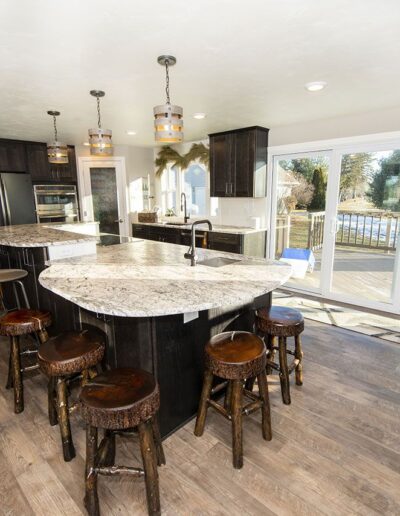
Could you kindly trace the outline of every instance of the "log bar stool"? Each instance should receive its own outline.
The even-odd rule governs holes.
[[[261,338],[251,333],[242,331],[234,331],[219,334],[213,337],[207,344],[205,348],[205,357],[206,367],[202,392],[194,433],[197,437],[203,435],[208,405],[215,409],[232,423],[233,463],[234,468],[239,469],[243,466],[242,421],[242,414],[247,415],[261,408],[262,414],[262,435],[265,440],[271,440],[272,436],[271,427],[270,410],[267,381],[265,373],[266,361],[266,352],[264,343]],[[256,377],[258,380],[259,392],[258,396],[244,388],[243,384],[246,379]],[[215,401],[210,396],[226,386],[227,388],[224,407]],[[221,383],[212,389],[214,375],[228,381]],[[243,406],[242,400],[243,394],[250,398],[251,402]]]
[[[256,313],[256,325],[258,332],[266,337],[266,345],[269,352],[267,363],[267,374],[273,369],[278,370],[280,378],[282,399],[284,404],[291,404],[289,376],[295,369],[296,385],[303,385],[302,363],[303,355],[300,335],[304,329],[304,320],[302,314],[297,310],[288,307],[272,306],[274,307],[260,309]],[[287,337],[294,337],[295,341],[295,351],[287,350]],[[287,354],[294,355],[294,361],[288,366],[287,358]],[[279,350],[279,364],[274,362],[275,351]],[[276,338],[278,338],[278,346],[275,345]]]
[[[83,387],[80,395],[81,407],[81,414],[86,423],[86,462],[85,485],[85,505],[90,516],[96,516],[100,515],[97,488],[97,478],[99,474],[105,475],[128,474],[135,477],[145,476],[148,511],[149,515],[160,515],[160,504],[157,465],[165,464],[165,460],[156,415],[159,408],[159,388],[153,376],[149,373],[140,369],[122,368],[102,373]],[[132,430],[137,427],[139,433],[140,445],[144,469],[114,465],[115,459],[115,434],[128,429]],[[100,446],[97,445],[98,427],[105,430]]]
[[[23,309],[9,312],[0,319],[0,335],[7,336],[10,338],[10,352],[8,378],[6,388],[14,388],[14,410],[16,414],[21,413],[24,409],[23,384],[23,373],[38,368],[37,364],[24,367],[21,364],[21,359],[27,355],[36,354],[38,350],[28,350],[20,352],[20,336],[35,333],[37,334],[41,343],[45,343],[48,338],[46,329],[51,323],[51,316],[49,312],[45,312],[27,309]]]
[[[38,361],[41,371],[49,377],[48,388],[48,407],[50,424],[54,426],[58,423],[60,428],[64,460],[69,461],[75,457],[75,451],[71,433],[69,414],[75,409],[77,404],[68,407],[68,383],[81,374],[82,384],[88,381],[88,378],[97,374],[95,368],[101,361],[104,355],[105,347],[104,340],[99,334],[89,330],[64,332],[50,339],[40,347],[38,354]]]

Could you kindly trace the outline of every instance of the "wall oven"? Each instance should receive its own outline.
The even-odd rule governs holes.
[[[76,185],[56,185],[34,185],[34,192],[37,222],[75,222],[79,221],[79,212]]]

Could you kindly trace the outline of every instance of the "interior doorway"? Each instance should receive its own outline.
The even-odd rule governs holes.
[[[125,159],[121,157],[104,160],[104,158],[79,158],[79,168],[81,172],[81,198],[83,219],[89,221],[94,221],[99,222],[99,229],[101,233],[129,236],[129,219],[126,176],[125,165]]]

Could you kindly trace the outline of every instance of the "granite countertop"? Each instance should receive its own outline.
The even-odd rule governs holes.
[[[256,229],[251,227],[231,226],[227,225],[216,225],[214,223],[211,232],[227,233],[234,234],[245,234],[254,233],[262,231],[266,231],[266,228],[260,228]],[[180,223],[174,224],[174,220],[170,221],[164,221],[153,223],[149,223],[139,222],[136,224],[161,227],[181,229],[191,229],[191,225],[194,220],[185,224]],[[210,231],[207,224],[196,226],[196,231]]]
[[[41,273],[39,280],[42,286],[85,309],[98,313],[118,316],[145,317],[194,312],[220,307],[240,305],[252,302],[254,298],[272,291],[287,281],[291,273],[291,266],[278,262],[209,250],[197,249],[199,260],[219,256],[231,257],[240,261],[217,268],[206,266],[199,263],[194,267],[184,258],[185,246],[145,240],[133,239],[134,242],[106,247],[97,247],[96,254],[59,260],[50,262],[50,267]]]
[[[92,235],[86,235],[81,233],[82,227],[85,223],[78,222],[73,224],[69,223],[65,225],[70,226],[75,225],[79,226],[80,232],[76,232],[61,230],[63,225],[59,223],[55,224],[51,223],[47,224],[29,224],[8,226],[0,227],[0,245],[15,247],[46,247],[55,245],[74,244],[91,241],[96,241],[96,237]]]

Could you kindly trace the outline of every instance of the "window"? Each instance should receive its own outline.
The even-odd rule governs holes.
[[[188,211],[193,217],[207,215],[206,188],[206,170],[197,164],[192,165],[184,172],[183,177],[184,186],[183,190],[186,194]]]
[[[164,170],[161,176],[161,203],[162,213],[166,214],[167,210],[173,210],[175,214],[178,214],[179,212],[177,208],[177,186],[178,172],[176,168],[172,167]]]
[[[180,204],[181,193],[185,192],[187,203],[187,210],[191,218],[202,217],[210,215],[209,181],[208,177],[209,173],[204,167],[198,164],[192,164],[186,170],[182,170],[172,167],[166,168],[162,174],[160,182],[161,194],[161,204],[162,214],[165,215],[169,210],[173,209],[175,215],[181,215]]]

